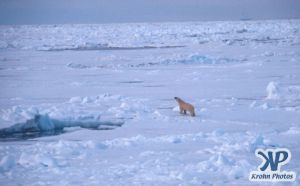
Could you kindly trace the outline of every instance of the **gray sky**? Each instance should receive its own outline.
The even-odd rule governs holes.
[[[123,22],[151,22],[174,21],[195,21],[218,20],[262,19],[277,19],[300,18],[300,0],[0,0],[0,24],[50,24],[73,23],[100,23]]]

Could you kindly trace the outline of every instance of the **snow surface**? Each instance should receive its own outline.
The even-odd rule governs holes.
[[[104,25],[48,25],[0,26],[0,185],[211,185],[258,185],[248,180],[249,174],[261,163],[254,153],[257,148],[270,148],[283,147],[291,150],[292,160],[282,169],[296,172],[298,177],[292,185],[299,185],[300,153],[300,20],[276,20],[267,21],[164,23],[110,24]],[[195,106],[196,117],[180,115],[174,96],[178,96]]]

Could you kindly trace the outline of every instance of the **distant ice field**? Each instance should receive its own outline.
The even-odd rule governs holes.
[[[242,46],[247,45],[258,45],[269,44],[276,45],[278,44],[299,45],[299,20],[272,20],[268,21],[246,21],[224,22],[198,22],[176,23],[141,23],[123,24],[79,25],[32,25],[0,26],[0,34],[1,38],[0,45],[0,49],[13,49],[47,51],[80,50],[113,50],[167,48],[195,45],[201,45],[214,42],[227,45],[238,45]]]

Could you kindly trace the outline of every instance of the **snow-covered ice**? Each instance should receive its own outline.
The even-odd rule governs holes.
[[[256,148],[288,148],[292,154],[292,160],[282,169],[296,172],[297,178],[293,185],[299,185],[300,151],[300,20],[271,20],[264,21],[206,22],[174,23],[148,23],[85,25],[44,25],[0,26],[0,185],[211,185],[258,185],[248,180],[249,175],[261,162],[255,155]],[[195,106],[196,117],[180,115],[174,96],[178,96]]]

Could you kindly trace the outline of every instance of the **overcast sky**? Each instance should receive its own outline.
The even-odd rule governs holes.
[[[153,22],[176,21],[195,21],[218,20],[262,19],[279,19],[300,18],[300,0],[0,0],[0,24],[51,24],[74,23],[95,23],[130,22]]]

